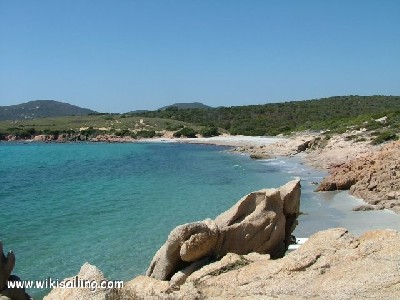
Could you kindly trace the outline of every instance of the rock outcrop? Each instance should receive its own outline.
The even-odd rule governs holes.
[[[375,151],[379,150],[381,146],[375,146],[371,144],[371,137],[362,130],[355,130],[340,134],[333,134],[332,136],[327,133],[318,136],[307,150],[306,162],[312,166],[317,168],[330,169],[356,159],[363,156],[371,154]]]
[[[252,252],[267,253],[274,257],[282,257],[287,249],[292,232],[297,224],[297,218],[299,214],[300,194],[300,180],[294,180],[277,189],[264,189],[247,195],[240,200],[231,208],[217,217],[214,221],[209,219],[204,221],[185,224],[177,227],[170,234],[166,242],[155,255],[147,271],[147,275],[158,280],[171,280],[171,285],[178,285],[183,283],[186,277],[209,261],[222,257],[228,253],[235,253],[241,255]]]
[[[361,157],[337,167],[330,169],[330,175],[325,178],[317,189],[319,191],[345,190],[350,189],[350,193],[365,200],[369,205],[375,205],[375,209],[381,209],[386,208],[394,211],[400,214],[400,140],[386,145],[380,150],[371,154]]]
[[[130,299],[264,299],[400,299],[400,233],[392,230],[384,230],[370,231],[357,238],[341,227],[313,234],[304,245],[280,259],[272,260],[269,256],[252,253],[247,255],[227,254],[221,260],[207,265],[190,275],[179,290],[171,290],[166,281],[160,281],[144,276],[139,276],[126,284],[120,295],[135,295]]]
[[[13,252],[9,251],[5,257],[3,250],[3,245],[0,240],[0,299],[3,300],[11,299],[14,300],[23,300],[30,299],[30,295],[26,294],[24,289],[18,288],[8,288],[7,282],[12,281],[19,281],[20,279],[16,276],[11,274],[14,268],[16,260]]]
[[[68,283],[77,282],[81,282],[83,287],[87,283],[88,287],[64,288],[58,287],[53,289],[48,295],[44,297],[44,300],[58,300],[63,299],[84,300],[88,299],[95,300],[118,299],[118,290],[109,288],[100,288],[100,283],[106,279],[101,271],[96,267],[86,262],[81,268],[77,276],[69,278],[63,279],[63,284],[68,287]],[[96,284],[93,283],[95,280]]]

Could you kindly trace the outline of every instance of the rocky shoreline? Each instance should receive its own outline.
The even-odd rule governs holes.
[[[383,230],[369,231],[357,238],[343,228],[335,228],[319,232],[311,236],[305,244],[283,257],[276,252],[288,247],[288,238],[296,224],[300,194],[299,181],[293,181],[278,189],[269,189],[252,193],[244,197],[229,210],[215,219],[181,225],[171,232],[166,242],[155,255],[146,276],[139,276],[125,283],[123,288],[117,289],[109,288],[99,289],[94,293],[87,288],[64,289],[55,287],[44,299],[110,299],[114,300],[131,299],[302,299],[362,299],[366,297],[376,299],[395,299],[400,297],[399,283],[400,233],[393,230]],[[77,278],[85,280],[95,280],[99,282],[106,279],[102,272],[94,266],[87,263],[82,266]]]
[[[325,178],[316,191],[350,190],[350,193],[366,201],[369,205],[363,205],[354,209],[359,210],[390,209],[399,214],[400,214],[400,141],[384,145],[381,149],[330,169],[330,175]]]
[[[319,185],[316,191],[348,190],[353,195],[364,200],[367,204],[354,208],[354,210],[366,210],[389,209],[399,214],[400,210],[400,141],[377,145],[372,145],[369,139],[355,139],[357,132],[339,134],[328,138],[320,134],[299,134],[286,141],[265,145],[257,145],[239,146],[232,151],[246,154],[255,159],[266,159],[284,156],[302,155],[306,163],[313,167],[328,170],[329,174]]]
[[[149,267],[148,276],[139,276],[125,283],[123,289],[105,288],[93,292],[86,288],[66,289],[56,288],[44,299],[255,299],[362,299],[366,298],[395,299],[400,297],[400,233],[393,230],[368,231],[358,238],[342,228],[331,229],[315,233],[298,249],[282,257],[282,250],[287,248],[290,235],[294,228],[298,214],[299,182],[276,189],[259,191],[246,196],[230,209],[215,219],[183,225],[172,231],[165,244],[157,253]],[[246,139],[223,137],[216,139],[198,140],[180,139],[175,141],[235,146],[234,153],[245,153],[256,159],[263,159],[281,156],[302,155],[308,164],[321,168],[328,168],[330,175],[324,179],[318,190],[348,189],[355,195],[363,198],[371,204],[362,210],[387,208],[399,213],[399,161],[400,141],[373,147],[368,141],[356,141],[343,135],[334,136],[327,139],[320,134],[304,134],[276,141],[256,138],[252,141]],[[15,260],[2,255],[0,270],[3,290],[0,290],[0,300],[29,298],[23,290],[11,292],[18,294],[17,298],[10,297],[10,292],[5,290],[5,281],[15,278],[10,276]],[[85,263],[77,276],[81,279],[99,281],[106,280],[102,272],[94,266]],[[257,237],[260,233],[266,240],[255,238],[256,244],[248,243],[252,236]]]
[[[78,142],[130,143],[135,142],[172,142],[216,145],[233,147],[232,152],[246,154],[255,159],[268,159],[283,156],[301,155],[307,164],[313,167],[328,170],[329,174],[318,187],[316,191],[349,190],[351,194],[364,200],[367,204],[359,206],[354,210],[365,210],[388,209],[400,214],[400,175],[399,166],[400,148],[398,142],[375,146],[371,144],[371,136],[361,130],[357,131],[351,131],[341,134],[330,135],[326,133],[297,133],[290,137],[276,137],[272,138],[237,136],[224,135],[210,138],[174,138],[171,132],[163,132],[160,137],[135,139],[131,137],[106,134],[90,137],[83,135],[75,135],[61,134],[57,136],[51,135],[39,135],[27,140],[16,140],[15,136],[8,136],[5,141],[44,142],[55,142],[59,143]]]

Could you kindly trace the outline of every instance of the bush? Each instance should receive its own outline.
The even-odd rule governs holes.
[[[365,137],[359,137],[354,141],[357,142],[363,142],[367,140]]]
[[[136,137],[145,138],[152,138],[156,136],[156,132],[154,130],[150,131],[146,130],[141,130],[143,131],[139,131],[136,133]]]
[[[60,134],[60,131],[58,130],[45,129],[44,131],[43,129],[41,133],[46,135],[50,135],[54,136],[55,139],[57,139]]]
[[[200,134],[204,137],[209,137],[218,136],[220,135],[220,131],[219,133],[218,128],[214,127],[209,127],[207,128],[203,128],[205,129],[201,130]]]
[[[120,137],[127,136],[131,136],[131,132],[127,129],[123,129],[121,130],[116,132],[115,135]]]
[[[176,131],[181,129],[185,127],[184,126],[180,124],[167,124],[166,129],[166,130],[171,131]]]
[[[397,140],[398,138],[396,134],[390,131],[384,131],[380,133],[372,140],[372,144],[375,145],[377,145],[387,141],[393,140]]]
[[[349,136],[345,136],[344,139],[347,141],[353,140],[357,139],[357,135],[347,135]]]
[[[182,136],[190,138],[195,138],[197,133],[195,130],[189,127],[185,127],[178,131],[173,134],[174,137],[178,137],[178,138]]]
[[[25,128],[20,130],[16,133],[16,137],[19,138],[23,139],[30,138],[34,135],[35,135],[36,132],[34,128]]]
[[[365,123],[365,128],[370,131],[374,130],[379,129],[386,126],[385,124],[378,122],[374,120],[371,121],[369,121],[366,125]]]
[[[95,135],[100,133],[99,131],[95,129],[92,126],[88,128],[88,129],[80,131],[80,134],[86,136],[87,139],[90,136],[95,136]]]

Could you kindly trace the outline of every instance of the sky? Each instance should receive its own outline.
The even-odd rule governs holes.
[[[142,109],[155,109],[177,102],[200,102],[212,106],[228,106],[310,99],[341,95],[400,95],[400,0],[338,0],[332,1],[310,0],[144,0],[140,1],[132,0],[0,0],[0,106],[17,104],[38,99],[51,99],[69,103],[102,112],[125,112]]]

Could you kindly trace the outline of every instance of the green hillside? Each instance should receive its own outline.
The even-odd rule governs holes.
[[[87,115],[95,112],[92,110],[61,102],[52,100],[36,100],[16,105],[6,106],[0,106],[0,121],[7,120],[28,120],[46,117],[75,116]]]
[[[349,129],[355,129],[366,128],[371,135],[376,136],[373,142],[380,143],[387,140],[397,139],[400,132],[400,96],[342,96],[302,101],[298,101],[260,105],[210,108],[205,109],[193,108],[188,109],[171,107],[164,110],[137,113],[121,114],[100,114],[96,113],[84,116],[69,116],[6,121],[0,122],[0,139],[4,139],[8,135],[13,135],[19,138],[29,138],[35,135],[44,134],[57,135],[61,133],[67,133],[73,135],[95,136],[99,134],[114,134],[120,136],[145,137],[152,137],[164,130],[173,131],[177,137],[182,136],[195,136],[198,132],[204,136],[213,136],[225,131],[233,135],[270,136],[281,134],[289,134],[296,131],[320,131],[343,132]]]
[[[198,125],[219,127],[228,131],[232,134],[253,135],[276,135],[282,133],[289,133],[293,131],[308,130],[343,130],[348,126],[357,125],[385,115],[390,115],[389,121],[395,127],[399,125],[400,96],[338,96],[328,98],[257,105],[215,108],[206,110],[202,109],[169,110],[146,112],[138,115],[154,118],[152,117],[167,119],[178,120]]]
[[[182,109],[211,109],[212,107],[202,104],[204,103],[196,102],[193,102],[189,103],[175,103],[171,105],[166,106],[159,109],[159,111],[169,110],[172,111]]]
[[[99,134],[113,134],[121,136],[136,136],[137,132],[142,132],[140,134],[154,136],[156,131],[168,130],[175,131],[189,125],[184,122],[173,120],[154,118],[150,118],[117,114],[94,114],[85,116],[69,116],[61,117],[41,118],[33,120],[0,121],[0,141],[7,135],[14,135],[20,138],[30,138],[35,135],[44,134],[53,135],[57,135],[65,133],[73,135],[82,133],[87,136],[95,136]]]

